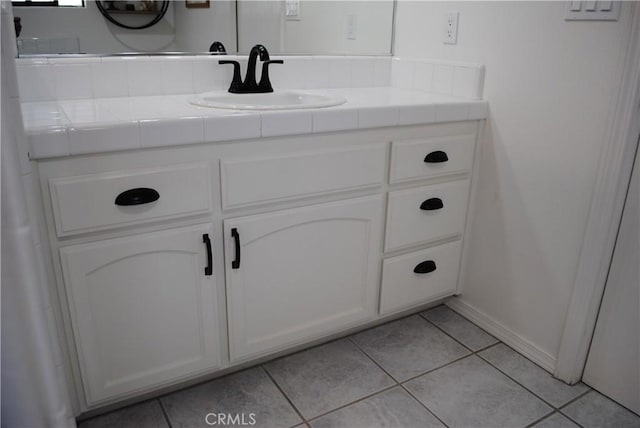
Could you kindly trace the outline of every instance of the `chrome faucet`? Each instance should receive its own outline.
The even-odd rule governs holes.
[[[230,86],[228,92],[235,93],[263,93],[274,92],[269,77],[268,66],[271,64],[283,64],[284,60],[271,60],[267,50],[262,44],[257,44],[250,51],[246,75],[243,82],[241,78],[240,65],[237,61],[224,60],[220,60],[218,64],[232,64],[234,67],[234,75]],[[259,83],[256,83],[256,67],[258,57],[263,61],[261,78]]]

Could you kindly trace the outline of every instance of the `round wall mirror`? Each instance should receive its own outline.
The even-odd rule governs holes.
[[[149,28],[159,22],[165,15],[169,7],[170,0],[157,1],[153,0],[127,1],[116,0],[109,1],[99,0],[95,2],[102,15],[110,22],[120,27],[133,30]]]

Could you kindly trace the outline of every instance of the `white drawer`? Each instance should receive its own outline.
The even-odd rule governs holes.
[[[466,134],[446,137],[396,141],[392,142],[392,147],[390,177],[390,183],[395,183],[432,177],[466,172],[471,168],[474,154],[475,134]]]
[[[466,214],[469,188],[469,179],[450,182],[406,190],[390,192],[388,204],[385,246],[385,251],[389,251],[451,237],[463,232]]]
[[[251,159],[221,159],[222,202],[223,208],[227,209],[304,197],[382,185],[384,178],[386,151],[386,144],[377,144],[364,147],[292,154],[272,157]]]
[[[455,294],[461,253],[461,241],[456,241],[424,250],[384,260],[380,310],[381,314],[384,315],[440,298]],[[428,273],[417,273],[413,270],[430,271],[428,270],[436,269]]]
[[[49,180],[54,219],[58,237],[80,233],[103,230],[119,226],[137,224],[152,221],[208,213],[212,206],[210,165],[203,163],[193,164],[135,171],[125,171],[69,177]],[[146,202],[153,197],[153,191],[157,192],[158,200]],[[124,194],[116,205],[116,199],[125,192],[133,190],[128,194]],[[118,205],[137,202],[145,202],[133,205]],[[141,191],[136,189],[152,189],[152,191]]]

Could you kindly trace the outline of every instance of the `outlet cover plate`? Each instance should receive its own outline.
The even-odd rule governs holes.
[[[443,33],[443,44],[457,44],[458,25],[459,17],[459,12],[450,12],[445,14]]]

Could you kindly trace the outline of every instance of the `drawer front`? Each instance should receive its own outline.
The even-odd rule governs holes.
[[[467,172],[471,168],[474,154],[475,134],[466,134],[447,137],[437,138],[394,141],[392,145],[392,151],[390,175],[390,183],[395,183],[445,175]]]
[[[59,237],[85,232],[98,231],[120,226],[137,224],[151,221],[210,212],[212,204],[210,167],[204,163],[181,165],[133,172],[129,171],[79,176],[49,180],[56,230]],[[153,191],[139,191],[135,189],[153,189],[159,198],[153,202]],[[119,203],[124,205],[115,204],[120,194]]]
[[[385,251],[389,251],[451,237],[463,232],[466,215],[469,187],[469,179],[456,181],[389,193],[385,246]]]
[[[428,301],[455,294],[462,246],[460,240],[424,250],[384,260],[380,310],[381,314],[384,315],[421,304]],[[424,273],[417,273],[413,270],[417,270]]]
[[[329,150],[320,152],[287,155],[265,158],[232,160],[228,159],[221,159],[222,199],[223,208],[228,209],[330,193],[382,185],[384,178],[386,151],[384,143],[358,148]]]

